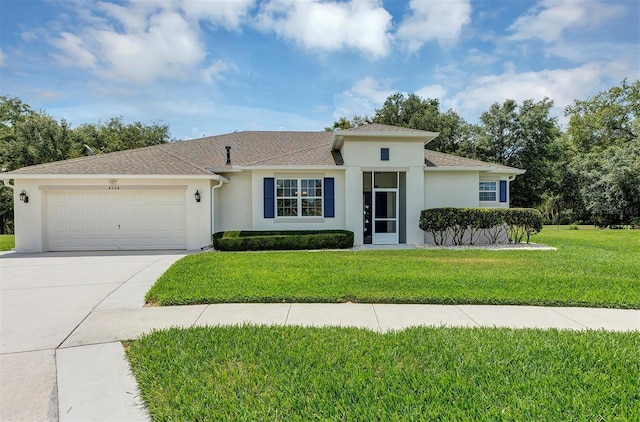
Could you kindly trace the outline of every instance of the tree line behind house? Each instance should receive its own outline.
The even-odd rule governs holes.
[[[577,100],[565,109],[565,115],[569,118],[567,128],[561,128],[556,118],[550,115],[554,102],[548,97],[540,101],[526,100],[520,103],[512,100],[492,104],[480,117],[477,124],[469,124],[454,110],[441,111],[439,99],[425,99],[413,94],[408,95],[397,93],[389,96],[373,116],[342,117],[324,130],[341,130],[372,123],[380,123],[410,128],[440,132],[440,136],[425,147],[438,151],[524,169],[526,173],[511,183],[511,207],[539,208],[547,223],[558,224],[585,223],[603,226],[640,225],[640,145],[638,138],[640,127],[640,79],[630,84],[625,80],[620,84],[584,100]],[[44,111],[36,111],[19,99],[2,96],[0,100],[0,171],[10,171],[26,166],[90,155],[173,142],[168,124],[125,123],[121,116],[96,123],[85,123],[73,128],[64,120],[56,120]],[[13,203],[10,188],[1,187],[0,192],[0,233],[13,233]]]
[[[584,100],[576,100],[564,110],[568,121],[567,128],[561,128],[556,118],[551,116],[552,100],[547,98],[540,101],[526,100],[521,103],[511,100],[493,104],[480,116],[478,124],[469,124],[454,110],[441,111],[439,100],[398,93],[391,95],[372,117],[366,116],[342,117],[324,130],[342,130],[370,123],[380,123],[439,132],[440,136],[425,147],[432,150],[524,169],[526,173],[517,177],[510,185],[511,207],[537,208],[543,213],[546,223],[555,224],[585,223],[603,226],[640,225],[640,143],[638,139],[640,128],[640,79],[630,84],[625,80],[620,84]]]

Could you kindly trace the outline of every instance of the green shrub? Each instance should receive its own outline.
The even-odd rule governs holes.
[[[504,237],[508,238],[509,242],[520,243],[526,236],[526,242],[530,243],[530,237],[542,230],[543,215],[537,210],[521,208],[462,208],[446,207],[422,210],[418,226],[424,231],[432,235],[435,245],[443,245],[450,241],[455,245],[474,244],[482,233],[490,244],[494,244]]]
[[[570,225],[569,226],[569,230],[579,230],[579,225],[575,222]]]
[[[291,231],[240,231],[220,232],[213,234],[213,245],[216,250],[225,251],[250,251],[273,250],[299,250],[322,249],[344,249],[353,247],[354,237],[353,232],[345,230],[324,230],[302,231],[289,230]]]

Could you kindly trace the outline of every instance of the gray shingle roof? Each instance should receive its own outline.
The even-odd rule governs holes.
[[[521,170],[511,167],[498,164],[485,162],[483,161],[466,158],[425,149],[424,156],[425,154],[425,165],[428,167],[482,167],[491,168],[508,171],[520,172]]]
[[[331,150],[333,134],[329,132],[237,132],[228,134],[103,154],[21,168],[7,174],[17,175],[26,174],[118,174],[163,175],[210,175],[212,169],[219,173],[229,169],[233,166],[275,165],[337,165]],[[231,165],[226,165],[226,146],[231,146]]]
[[[343,164],[339,151],[332,151],[335,132],[248,131],[232,133],[117,152],[109,153],[26,167],[2,175],[6,177],[24,175],[168,175],[203,176],[230,171],[236,166],[244,167],[261,166],[339,166]],[[425,164],[429,167],[481,167],[494,168],[499,167],[505,170],[518,170],[507,167],[425,150]],[[407,132],[430,133],[411,129],[376,124],[372,124],[348,130],[364,132],[373,130],[379,132]],[[226,145],[231,147],[231,165],[226,164]]]
[[[198,164],[189,161],[172,153],[169,147],[165,149],[165,145],[148,147],[96,155],[26,167],[7,173],[11,175],[36,174],[49,174],[53,175],[74,174],[128,174],[151,175],[205,175],[211,173]]]

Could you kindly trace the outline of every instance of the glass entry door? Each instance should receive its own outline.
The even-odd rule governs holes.
[[[373,244],[397,244],[399,240],[398,233],[398,189],[378,189],[374,188],[373,203]]]

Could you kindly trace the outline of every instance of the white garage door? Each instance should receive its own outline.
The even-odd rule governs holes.
[[[131,250],[154,249],[186,249],[186,222],[185,193],[173,191],[102,191],[98,192],[51,192],[48,196],[49,251],[78,250]]]

